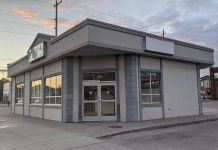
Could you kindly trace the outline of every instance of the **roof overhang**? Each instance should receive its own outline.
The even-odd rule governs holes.
[[[214,50],[212,49],[196,45],[154,35],[150,34],[105,23],[94,20],[87,19],[71,29],[65,32],[59,36],[55,38],[53,36],[47,35],[38,34],[33,42],[30,47],[31,49],[37,44],[41,42],[47,42],[48,47],[47,51],[47,55],[42,59],[29,63],[26,56],[12,64],[8,65],[8,70],[9,76],[12,76],[28,71],[55,61],[62,58],[72,56],[82,56],[105,55],[130,54],[135,54],[174,60],[181,61],[189,62],[199,64],[201,68],[205,68],[210,66],[214,64],[213,58],[213,54]],[[149,44],[147,39],[152,39],[152,45],[148,46]],[[164,52],[161,51],[161,47],[166,46]],[[173,49],[168,53],[169,48]]]

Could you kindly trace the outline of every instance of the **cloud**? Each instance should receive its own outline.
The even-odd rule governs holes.
[[[54,29],[55,25],[55,21],[53,19],[38,17],[36,12],[33,11],[25,8],[20,8],[14,7],[10,10],[15,14],[18,15],[22,18],[27,22],[29,23],[38,25],[46,29],[50,29],[48,30]],[[66,19],[60,18],[59,20],[59,24],[61,28],[65,29],[65,30],[70,28],[76,25],[75,24],[75,23],[71,21],[69,21]]]
[[[36,13],[27,9],[23,8],[18,8],[14,7],[13,9],[12,7],[12,11],[13,13],[18,15],[24,18],[24,20],[31,23],[36,24],[38,23],[37,19],[34,18],[35,15],[36,17]]]
[[[71,21],[69,21],[67,22],[60,23],[60,26],[66,29],[69,29],[75,26],[77,24]]]
[[[55,27],[55,21],[50,19],[42,18],[44,19],[39,19],[38,23],[43,27],[46,29],[54,29]]]

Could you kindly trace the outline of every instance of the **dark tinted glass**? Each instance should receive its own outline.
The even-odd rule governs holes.
[[[100,72],[98,73],[83,73],[83,80],[93,80],[108,81],[115,81],[115,72]]]
[[[141,74],[141,93],[144,94],[150,94],[151,93],[150,86],[150,73],[148,72],[142,71]]]
[[[152,94],[160,94],[160,73],[151,73],[151,88]]]

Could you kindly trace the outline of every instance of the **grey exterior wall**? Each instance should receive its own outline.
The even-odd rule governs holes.
[[[61,121],[66,122],[72,122],[73,120],[73,59],[70,57],[68,58],[63,59],[62,63],[62,78],[63,86],[62,105],[62,109],[63,116],[62,114],[63,120]]]
[[[56,61],[56,62],[49,64],[44,67],[44,76],[47,76],[58,73],[61,73],[62,64],[61,61]]]
[[[197,87],[198,91],[197,89],[198,96],[198,100],[199,110],[199,114],[202,115],[203,115],[203,108],[202,104],[201,91],[201,85],[200,81],[201,83],[200,78],[200,67],[197,63],[196,68],[197,82]]]
[[[106,69],[110,68],[108,69],[114,68],[116,67],[115,62],[115,56],[113,55],[111,56],[93,56],[81,57],[82,61],[81,59],[82,63],[81,66],[83,70],[90,69]]]
[[[29,115],[29,109],[30,95],[30,73],[28,72],[26,73],[25,74],[24,89],[25,90],[24,95],[24,115]]]
[[[80,85],[80,63],[79,59],[81,59],[77,57],[73,57],[73,91],[72,89],[73,95],[73,122],[79,122],[79,118],[80,120],[79,115],[80,115],[79,112],[80,112],[79,107],[80,98],[78,97],[80,97],[79,93],[80,95],[80,90],[82,89]]]
[[[132,34],[124,33],[126,32],[121,32],[114,30],[109,29],[100,27],[98,26],[89,25],[89,42],[99,44],[101,44],[107,47],[119,47],[119,49],[128,51],[142,52],[143,50],[143,42],[144,38],[145,37]]]
[[[119,75],[119,79],[118,77],[119,82],[118,80],[119,83],[117,87],[119,88],[119,92],[116,94],[119,94],[120,108],[120,121],[121,121],[125,122],[126,120],[126,99],[125,84],[125,66],[124,55],[119,55],[119,66],[118,64],[119,68],[118,67]]]
[[[137,55],[125,55],[125,83],[126,101],[126,117],[127,121],[140,121],[139,108],[139,98],[138,75],[138,59]]]
[[[31,80],[38,79],[43,77],[43,68],[41,67],[33,70],[32,70],[30,74],[31,78],[30,77]]]
[[[11,83],[11,112],[14,113],[16,112],[14,111],[15,109],[14,110],[15,106],[15,87],[16,83],[14,82],[16,82],[15,77],[13,77]]]
[[[16,84],[19,83],[23,83],[24,81],[24,74],[24,73],[17,76],[16,77]]]

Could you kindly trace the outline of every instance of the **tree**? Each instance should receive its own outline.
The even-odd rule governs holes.
[[[3,78],[1,79],[0,80],[0,102],[3,102],[3,89],[4,83],[6,83],[10,81],[8,78]]]

